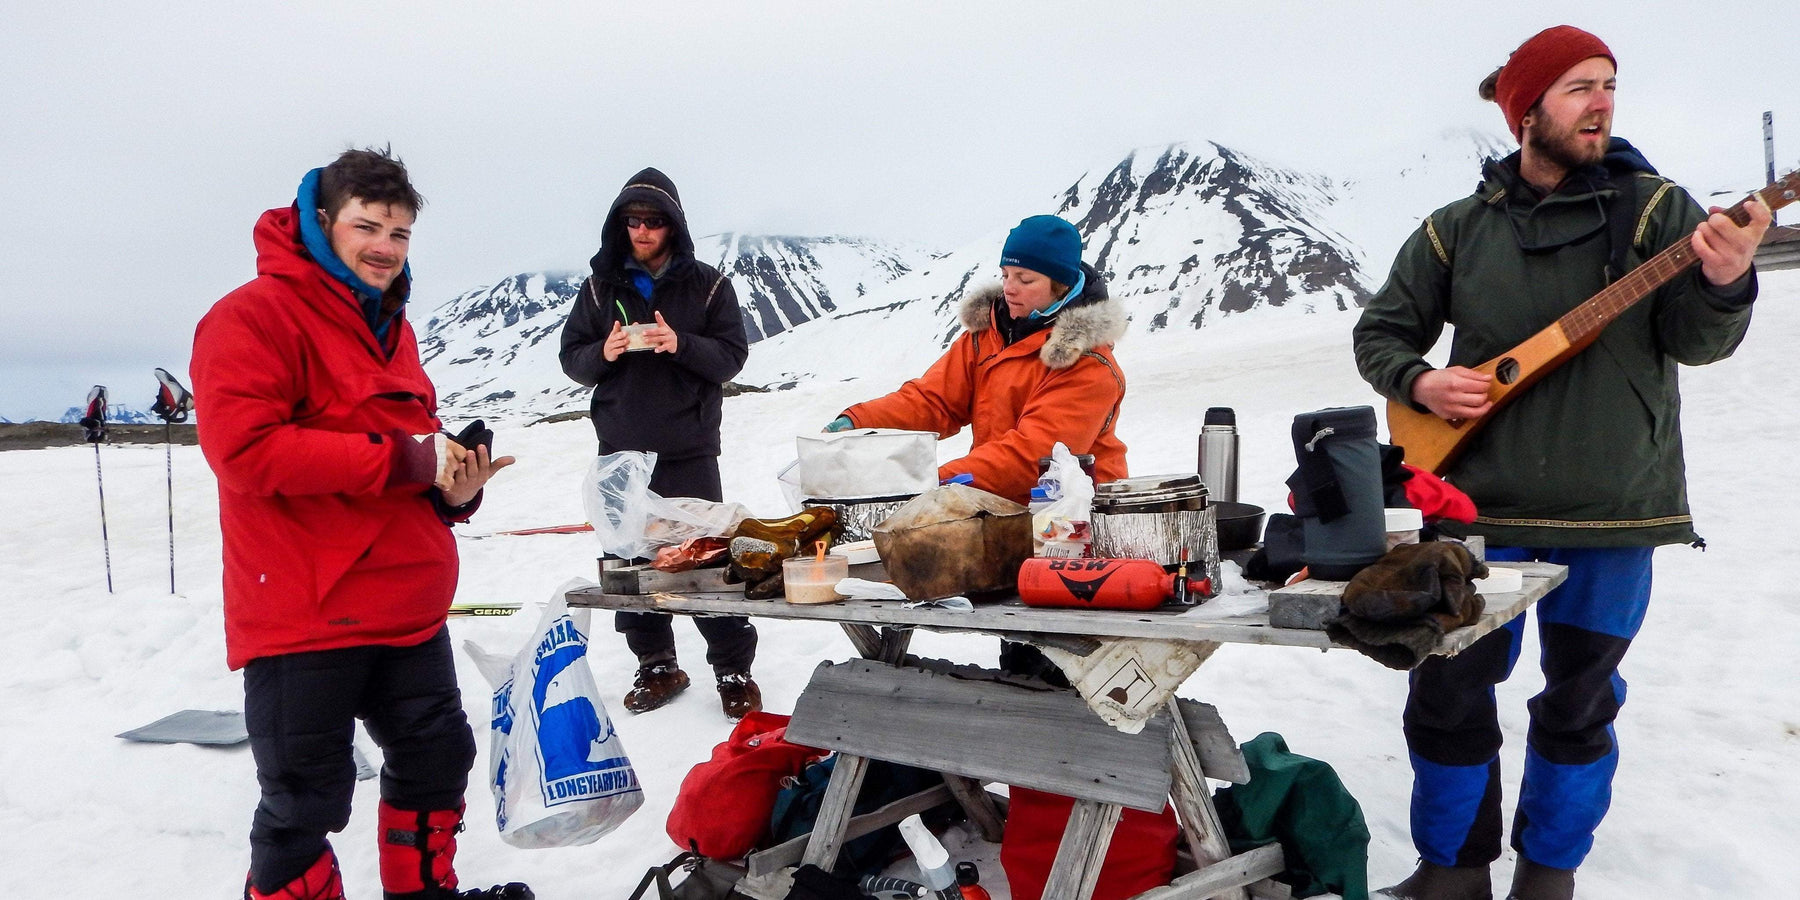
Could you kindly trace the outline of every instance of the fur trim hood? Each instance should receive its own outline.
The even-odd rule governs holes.
[[[1051,369],[1060,370],[1072,366],[1085,353],[1098,347],[1116,344],[1126,331],[1128,318],[1122,302],[1108,296],[1102,279],[1096,271],[1084,263],[1087,281],[1082,295],[1055,315],[1048,337],[1039,352],[1040,359]],[[994,328],[997,304],[1004,302],[1001,284],[992,283],[976,288],[966,295],[959,309],[960,322],[967,331],[978,332]]]

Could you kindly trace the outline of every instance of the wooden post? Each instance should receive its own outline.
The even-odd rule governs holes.
[[[1205,776],[1176,698],[1172,697],[1168,703],[1168,713],[1172,723],[1169,735],[1171,751],[1172,779],[1171,792],[1181,824],[1198,867],[1204,869],[1231,856],[1231,852],[1211,799]],[[1224,900],[1247,900],[1242,888],[1233,888],[1216,895]]]
[[[828,872],[834,868],[866,771],[868,761],[865,757],[839,753],[827,786],[802,863],[814,865]]]
[[[947,786],[972,823],[978,827],[984,840],[990,843],[1001,843],[1004,830],[1003,820],[992,799],[979,780],[945,773],[943,777]]]
[[[909,628],[887,627],[881,629],[881,643],[878,660],[897,666],[901,664],[908,648],[913,631]]]
[[[1113,833],[1124,808],[1118,804],[1076,799],[1074,803],[1056,856],[1042,895],[1042,900],[1090,900]]]
[[[859,656],[868,659],[879,659],[881,654],[882,636],[876,627],[866,624],[845,622],[840,624]]]

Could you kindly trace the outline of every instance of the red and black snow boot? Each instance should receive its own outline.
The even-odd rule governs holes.
[[[328,844],[319,857],[303,874],[272,892],[265,893],[256,888],[251,878],[247,875],[244,895],[245,900],[345,900],[341,879],[335,855]]]
[[[458,891],[454,863],[456,835],[462,828],[463,809],[430,811],[409,811],[396,808],[383,801],[378,808],[379,865],[385,900],[534,900],[534,895],[526,885],[514,882],[486,889]]]

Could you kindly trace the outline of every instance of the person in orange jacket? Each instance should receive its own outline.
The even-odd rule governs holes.
[[[936,432],[941,440],[971,426],[974,440],[969,454],[938,467],[941,482],[968,474],[976,488],[1025,504],[1039,477],[1039,463],[1059,441],[1076,454],[1093,454],[1097,482],[1127,477],[1126,448],[1115,433],[1127,381],[1111,353],[1128,322],[1122,303],[1109,297],[1100,274],[1081,260],[1081,240],[1074,226],[1057,216],[1029,216],[1010,232],[1001,256],[1002,282],[969,292],[959,309],[964,332],[929,370],[888,395],[849,407],[825,430],[880,427]]]
[[[1002,282],[969,292],[959,309],[964,332],[926,373],[885,396],[849,407],[825,430],[840,431],[860,427],[883,427],[936,432],[941,440],[971,426],[974,440],[969,454],[939,466],[941,482],[969,475],[974,487],[1025,504],[1040,475],[1039,463],[1059,441],[1076,454],[1093,454],[1096,482],[1127,478],[1126,448],[1115,432],[1127,383],[1111,351],[1128,323],[1122,303],[1109,297],[1100,274],[1081,260],[1081,240],[1074,226],[1057,216],[1041,215],[1026,218],[1008,234],[1001,256]],[[1032,645],[1002,641],[1000,668],[1067,686],[1063,673]]]

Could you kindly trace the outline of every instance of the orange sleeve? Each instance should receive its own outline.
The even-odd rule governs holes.
[[[941,439],[950,437],[969,424],[973,408],[973,377],[974,337],[965,333],[921,376],[907,382],[891,394],[851,406],[842,412],[857,428],[892,428],[933,432]]]
[[[1025,503],[1039,476],[1039,459],[1050,455],[1054,443],[1063,442],[1076,455],[1088,453],[1117,412],[1125,387],[1113,368],[1093,357],[1084,357],[1067,370],[1050,371],[1030,395],[1016,424],[1002,435],[973,448],[968,455],[940,466],[940,480],[965,472],[973,476],[976,488]]]

